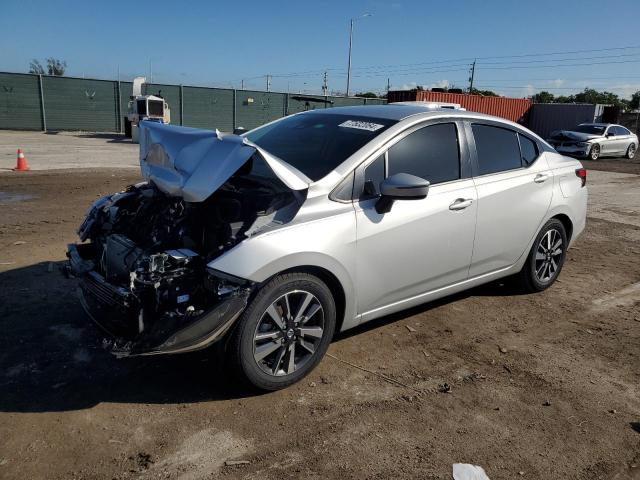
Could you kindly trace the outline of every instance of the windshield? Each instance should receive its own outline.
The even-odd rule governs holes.
[[[574,131],[582,133],[601,135],[603,134],[606,127],[598,125],[584,124],[585,125],[580,125],[575,128]]]
[[[396,122],[394,120],[326,113],[295,115],[254,130],[244,135],[251,141],[299,170],[313,181],[317,181],[334,169],[355,152]]]

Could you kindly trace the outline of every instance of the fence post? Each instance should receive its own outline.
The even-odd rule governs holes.
[[[233,90],[233,100],[232,121],[232,131],[235,131],[236,127],[236,114],[237,92],[235,88]]]
[[[121,101],[121,85],[119,79],[117,82],[117,109],[116,107],[117,123],[118,133],[122,133],[122,122]]]
[[[41,105],[42,123],[42,131],[47,132],[46,117],[44,100],[43,89],[43,84],[42,75],[38,75],[39,79],[39,85],[40,101]]]
[[[180,123],[181,127],[184,123],[183,118],[183,86],[184,85],[180,84],[179,96],[180,100]]]

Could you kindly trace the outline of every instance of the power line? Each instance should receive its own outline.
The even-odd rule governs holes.
[[[581,86],[569,87],[555,87],[543,86],[545,87],[530,85],[517,86],[489,85],[484,85],[480,88],[487,89],[491,88],[500,89],[525,89],[548,90],[579,90],[585,88]],[[609,87],[612,89],[618,89],[620,88],[614,87]]]
[[[639,56],[640,52],[636,53],[623,54],[615,55],[611,55],[588,57],[580,57],[556,59],[548,60],[549,59],[535,60],[509,61],[510,62],[478,62],[482,65],[496,65],[519,64],[542,63],[550,62],[567,61],[578,61],[598,59],[619,58],[624,57]]]
[[[569,67],[576,66],[591,66],[596,65],[619,64],[624,64],[626,63],[631,64],[640,63],[640,60],[629,61],[627,60],[620,61],[599,62],[585,63],[562,64],[546,65],[538,65],[530,66],[532,65],[522,66],[522,65],[503,67],[483,67],[483,70],[493,70],[516,69],[543,68]]]
[[[573,80],[596,80],[619,79],[640,79],[640,75],[617,75],[617,76],[583,77],[566,77],[560,78],[556,77],[550,78],[549,77],[543,78],[527,78],[526,81],[540,81]],[[495,82],[500,82],[507,81],[505,82],[517,81],[521,79],[484,79],[484,81]]]
[[[507,55],[476,57],[475,60],[483,60],[548,56],[561,55],[570,55],[586,53],[590,53],[636,49],[640,49],[640,45],[614,47],[598,49],[590,49],[567,51],[533,53],[514,55]],[[443,65],[458,62],[464,62],[471,63],[474,59],[474,57],[463,57],[454,59],[444,59],[425,62],[402,64],[372,65],[368,66],[352,67],[352,70],[374,70],[389,69],[394,70],[400,67],[411,67],[423,65],[442,65],[448,67],[459,65]],[[311,70],[300,72],[294,72],[273,74],[273,77],[283,78],[317,74],[321,74],[325,71],[344,72],[344,69],[335,67],[318,70]],[[556,61],[592,59],[601,58],[612,58],[626,56],[640,55],[640,53],[624,54],[613,56],[593,57],[589,57],[570,59],[550,59],[546,61]],[[502,64],[543,62],[546,60],[534,60],[529,62],[521,62],[517,61],[509,62],[477,62],[480,64]],[[245,77],[245,79],[255,79],[262,78],[265,76],[258,76],[254,77]]]

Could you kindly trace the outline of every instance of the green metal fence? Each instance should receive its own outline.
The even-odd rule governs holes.
[[[124,128],[123,117],[127,114],[133,83],[117,81],[0,72],[0,129],[33,130],[78,130],[98,132],[122,132]],[[286,115],[313,109],[352,105],[375,104],[384,104],[387,100],[355,97],[343,97],[201,87],[161,84],[143,84],[143,94],[161,95],[171,107],[171,124],[226,131],[232,131],[235,127],[253,128]]]

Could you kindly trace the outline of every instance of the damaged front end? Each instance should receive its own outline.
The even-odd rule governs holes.
[[[119,356],[188,352],[207,347],[224,336],[244,310],[256,284],[212,269],[207,264],[247,238],[290,222],[305,199],[307,180],[281,162],[273,169],[266,154],[240,137],[198,130],[153,125],[141,130],[141,167],[147,182],[128,187],[125,191],[104,197],[94,203],[78,231],[82,243],[68,245],[69,271],[80,279],[79,290],[82,305],[93,320],[113,338],[113,352]],[[284,169],[287,181],[277,172],[277,168]]]

